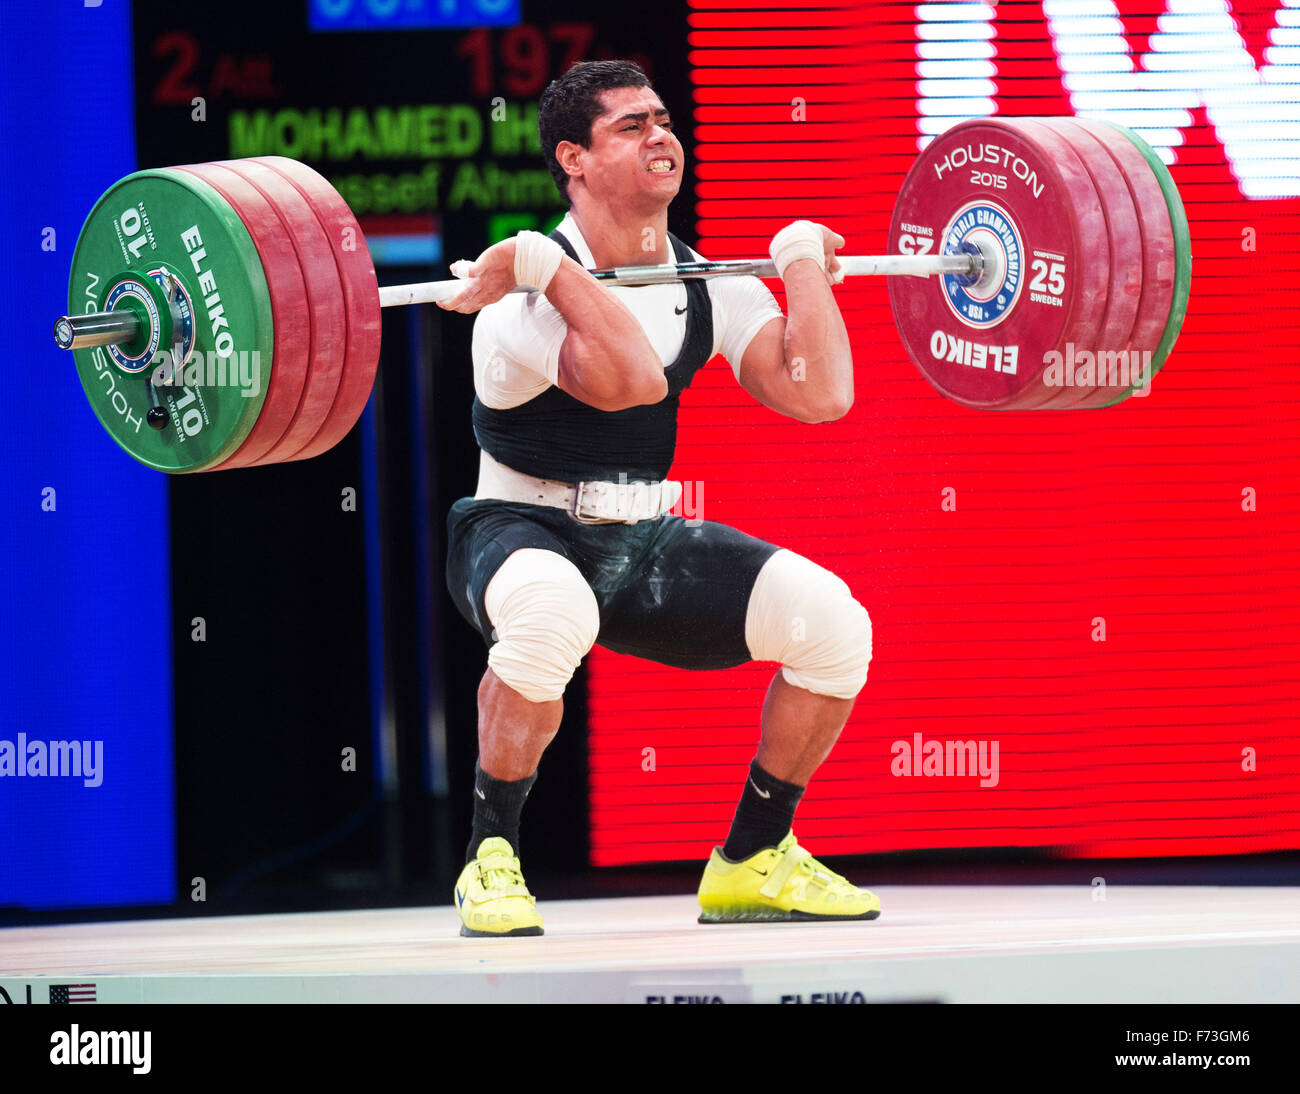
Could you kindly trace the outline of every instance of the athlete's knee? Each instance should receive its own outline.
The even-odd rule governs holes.
[[[488,653],[488,663],[500,679],[533,703],[559,699],[581,660],[593,646],[599,631],[599,610],[594,594],[575,565],[559,553],[531,547],[514,551],[498,569],[485,590],[484,604],[497,640]]]
[[[784,549],[773,554],[758,575],[747,610],[746,641],[755,660],[779,661],[785,681],[818,694],[842,698],[854,698],[865,684],[872,653],[872,629],[870,617],[841,578],[808,559]]]

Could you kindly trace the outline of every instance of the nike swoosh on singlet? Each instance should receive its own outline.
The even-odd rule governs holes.
[[[759,795],[765,799],[770,799],[771,795],[770,792],[765,792],[754,784],[751,776],[749,781]]]
[[[479,787],[475,787],[475,792],[482,800],[486,800],[485,796]]]
[[[688,309],[685,307],[679,308],[681,309],[675,307],[674,310],[675,315],[680,315],[685,314]]]

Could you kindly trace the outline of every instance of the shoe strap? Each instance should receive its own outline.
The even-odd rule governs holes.
[[[483,891],[492,899],[498,899],[518,897],[533,901],[532,895],[524,884],[512,883],[500,883],[489,886],[486,879],[482,879],[481,883]]]
[[[776,899],[793,873],[799,868],[802,863],[812,857],[808,851],[795,843],[787,850],[767,881],[759,890],[760,894],[768,899]]]
[[[488,875],[494,873],[506,873],[512,875],[512,887],[517,888],[526,892],[526,886],[523,880],[517,859],[506,859],[503,863],[494,865],[491,858],[476,861],[479,880],[485,889],[488,888]],[[492,891],[503,891],[505,886],[498,884]],[[518,881],[513,880],[517,877]]]

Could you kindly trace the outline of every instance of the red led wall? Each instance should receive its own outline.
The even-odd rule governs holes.
[[[675,478],[695,483],[695,513],[801,552],[843,577],[873,617],[874,653],[869,679],[839,744],[807,790],[795,831],[816,854],[988,847],[1036,847],[1064,857],[1225,854],[1300,847],[1300,750],[1295,731],[1300,610],[1300,401],[1297,396],[1300,187],[1300,120],[1295,3],[1232,4],[1245,52],[1228,50],[1212,3],[1173,33],[1161,3],[1073,4],[1097,24],[1048,23],[1070,5],[1029,3],[919,6],[699,1],[690,17],[687,59],[693,69],[700,252],[717,259],[765,254],[772,233],[798,217],[822,221],[848,238],[847,253],[882,253],[893,199],[935,109],[1009,115],[1070,113],[1089,86],[1061,75],[1088,69],[1079,51],[1122,43],[1124,62],[1155,90],[1112,97],[1164,126],[1177,73],[1202,72],[1184,125],[1169,125],[1171,168],[1189,217],[1195,258],[1190,306],[1180,340],[1149,396],[1104,411],[991,413],[968,410],[937,395],[906,357],[894,331],[884,281],[857,278],[836,290],[854,345],[857,404],[843,421],[808,427],[754,404],[720,358],[703,370],[684,400]],[[758,739],[759,710],[775,665],[693,674],[595,649],[590,656],[592,863],[703,859],[724,838]],[[894,775],[895,744],[923,740],[997,743],[997,777]],[[920,84],[923,43],[964,40],[994,73],[971,85]],[[1243,55],[1265,75],[1214,93]],[[942,30],[962,7],[966,30]]]

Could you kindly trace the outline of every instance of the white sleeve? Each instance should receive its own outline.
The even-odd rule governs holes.
[[[758,277],[725,276],[713,279],[708,282],[713,302],[715,352],[721,353],[728,361],[737,380],[745,350],[758,332],[774,319],[782,318],[783,314],[772,293]]]
[[[562,316],[541,293],[512,293],[480,310],[475,320],[472,343],[475,391],[481,401],[491,409],[508,409],[529,401],[557,382],[560,350],[567,335],[567,326]]]

